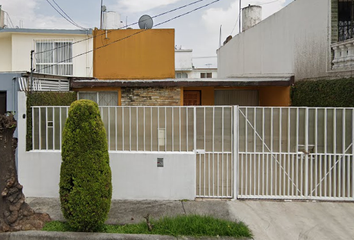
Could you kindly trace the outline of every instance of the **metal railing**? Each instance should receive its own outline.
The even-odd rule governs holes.
[[[101,116],[106,130],[109,149],[111,151],[147,151],[190,152],[198,149],[202,149],[207,152],[231,152],[232,144],[231,138],[232,116],[232,107],[100,107]],[[36,106],[32,108],[32,132],[33,150],[61,150],[62,133],[68,113],[68,107],[58,106]]]
[[[109,151],[152,152],[196,152],[196,196],[201,197],[231,198],[236,196],[240,198],[300,199],[354,200],[354,108],[262,107],[210,106],[206,107],[100,107],[101,115],[107,134]],[[33,150],[61,150],[62,131],[68,114],[68,107],[32,107],[33,125]]]

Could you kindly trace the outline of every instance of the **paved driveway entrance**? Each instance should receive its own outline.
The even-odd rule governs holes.
[[[255,240],[347,240],[354,239],[354,203],[324,202],[290,202],[276,201],[272,202],[268,201],[232,201],[228,203],[230,207],[230,215],[234,216],[239,220],[243,221],[250,227],[253,232]]]

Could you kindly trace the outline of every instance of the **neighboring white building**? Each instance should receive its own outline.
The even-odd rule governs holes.
[[[192,54],[193,50],[191,49],[176,49],[175,52],[175,78],[191,78],[195,79],[202,78],[217,78],[217,68],[195,68],[193,65],[193,60],[192,62],[193,57]]]
[[[92,35],[92,30],[69,30],[47,29],[33,29],[11,28],[0,29],[0,51],[1,55],[0,62],[0,71],[4,72],[17,71],[30,71],[31,65],[31,50],[34,50],[33,59],[33,66],[36,72],[48,74],[82,77],[91,77],[93,72],[92,69],[93,50]]]
[[[284,76],[295,75],[295,80],[310,79],[333,78],[343,76],[351,76],[354,65],[354,41],[353,20],[354,0],[296,0],[278,12],[245,31],[234,37],[217,51],[218,57],[218,74],[220,78],[267,76]]]

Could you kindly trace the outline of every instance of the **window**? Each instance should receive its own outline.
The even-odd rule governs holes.
[[[215,90],[214,93],[214,104],[217,105],[231,105],[250,106],[258,106],[259,104],[259,94],[257,90]]]
[[[35,52],[36,68],[36,72],[49,74],[64,75],[73,75],[73,64],[72,59],[73,55],[72,50],[72,45],[73,47],[72,41],[66,40],[54,40],[50,41],[46,40],[39,40],[35,42]]]
[[[200,73],[200,78],[212,78],[212,73]]]
[[[338,0],[338,33],[339,41],[343,41],[354,37],[354,18],[353,14],[354,10],[354,0]]]
[[[104,91],[100,92],[78,92],[78,99],[86,99],[91,100],[95,102],[100,106],[118,106],[118,92],[107,92]]]
[[[175,78],[188,78],[188,74],[184,72],[178,72],[175,74]]]

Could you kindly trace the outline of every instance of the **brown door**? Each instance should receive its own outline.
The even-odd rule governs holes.
[[[201,105],[201,91],[197,90],[186,90],[182,93],[184,94],[184,98],[183,100],[184,106],[194,106]]]

